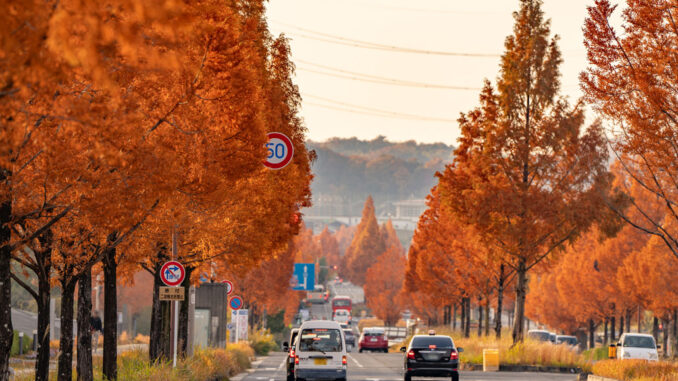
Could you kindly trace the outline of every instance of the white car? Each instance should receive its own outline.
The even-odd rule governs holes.
[[[295,380],[300,381],[308,379],[326,379],[346,381],[347,375],[347,354],[344,334],[339,324],[334,321],[312,320],[303,323],[299,329],[299,333],[296,339],[295,368]]]
[[[617,359],[639,359],[653,361],[658,361],[658,353],[656,343],[653,336],[648,334],[630,333],[624,333],[620,338],[617,344]]]
[[[334,314],[333,319],[333,320],[338,322],[341,324],[350,324],[351,318],[351,314],[348,310],[344,309],[337,309]]]

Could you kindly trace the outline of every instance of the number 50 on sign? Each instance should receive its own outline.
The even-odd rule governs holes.
[[[267,152],[267,157],[264,163],[265,166],[271,169],[279,169],[283,168],[291,162],[294,152],[294,148],[291,139],[282,133],[276,132],[267,133],[268,141],[266,144]]]

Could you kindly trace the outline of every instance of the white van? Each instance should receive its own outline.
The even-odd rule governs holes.
[[[653,336],[648,334],[630,333],[624,333],[620,338],[617,344],[617,358],[622,359],[639,359],[653,361],[658,361],[658,353],[656,343]]]
[[[299,329],[299,333],[296,339],[295,368],[295,380],[300,381],[308,379],[329,379],[346,381],[347,375],[347,355],[344,334],[339,323],[332,321],[311,320],[303,323]]]

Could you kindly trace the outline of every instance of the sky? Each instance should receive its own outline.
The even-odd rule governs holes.
[[[269,0],[267,12],[270,30],[276,35],[283,33],[291,39],[292,59],[297,66],[296,81],[303,99],[301,114],[307,126],[309,140],[320,141],[333,137],[354,137],[368,140],[382,134],[392,141],[442,142],[455,145],[460,132],[456,121],[460,114],[477,106],[479,90],[485,78],[495,81],[506,36],[512,33],[513,21],[512,12],[518,9],[519,0],[417,0]],[[551,34],[558,34],[564,62],[561,66],[562,93],[574,103],[581,95],[577,76],[586,66],[586,53],[583,44],[582,27],[587,14],[586,7],[593,4],[594,0],[544,0],[543,8],[546,18],[551,18]],[[362,42],[369,42],[373,48],[364,48]],[[414,83],[417,87],[401,85]],[[406,48],[394,50],[388,47]]]

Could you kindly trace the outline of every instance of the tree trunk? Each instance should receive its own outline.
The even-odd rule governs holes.
[[[479,338],[482,336],[483,324],[483,307],[481,301],[479,298],[478,303],[478,327],[477,334]]]
[[[641,307],[639,304],[637,312],[637,333],[639,333],[642,331],[641,320]]]
[[[48,381],[49,373],[50,348],[49,344],[50,338],[50,328],[51,274],[51,267],[52,240],[53,236],[51,230],[48,230],[40,239],[42,250],[36,252],[35,259],[37,266],[37,270],[36,274],[38,281],[38,297],[36,301],[38,311],[37,322],[37,354],[35,368],[35,381]]]
[[[76,280],[70,280],[62,281],[62,293],[60,313],[60,352],[58,362],[58,381],[72,381],[73,343],[73,324],[74,296]]]
[[[513,331],[513,343],[522,342],[524,338],[524,315],[525,301],[527,289],[527,278],[526,274],[527,270],[525,261],[521,260],[518,267],[517,272],[516,297],[515,304],[515,311]]]
[[[609,319],[606,317],[604,320],[604,337],[603,344],[606,345],[608,344],[608,337],[609,339],[608,332],[608,327]]]
[[[11,317],[11,285],[10,268],[11,254],[10,245],[11,232],[9,225],[12,218],[12,206],[11,199],[8,198],[0,204],[0,380],[5,380],[9,379],[9,359],[13,338],[13,327]],[[9,172],[3,168],[0,172],[0,180],[7,187],[7,179]]]
[[[622,314],[620,315],[619,330],[619,337],[621,337],[624,332],[624,315]]]
[[[629,308],[626,312],[626,317],[625,321],[626,323],[626,327],[625,331],[630,333],[631,331],[631,319],[632,313],[630,309]]]
[[[663,357],[666,358],[668,357],[668,351],[669,353],[668,344],[669,333],[670,321],[667,319],[662,319],[662,331],[663,343],[662,347],[663,353]]]
[[[616,340],[616,335],[615,337],[616,331],[616,322],[615,317],[613,314],[610,319],[610,340],[613,344]]]
[[[460,328],[462,332],[462,334],[465,332],[466,316],[465,298],[462,298],[461,301],[460,305],[461,311],[461,315]]]
[[[103,260],[104,286],[104,336],[103,359],[103,373],[104,379],[113,380],[117,380],[117,274],[116,249],[109,249],[105,254]]]
[[[595,348],[595,327],[593,319],[589,319],[589,349],[591,349]]]
[[[457,306],[456,302],[453,306],[452,326],[452,330],[455,331],[456,331],[457,315]]]
[[[93,381],[92,354],[92,337],[91,324],[92,302],[91,298],[92,288],[91,269],[84,272],[80,277],[78,284],[78,303],[77,326],[78,333],[77,350],[77,381]]]
[[[485,308],[485,323],[484,321],[485,330],[484,334],[485,336],[489,336],[490,322],[490,315],[489,296],[486,301]]]
[[[504,264],[500,264],[500,276],[498,284],[497,295],[497,310],[495,316],[495,330],[496,338],[499,339],[501,338],[502,323],[501,319],[502,315],[503,302],[504,282],[503,273],[504,275]]]
[[[466,307],[466,319],[464,337],[469,338],[470,336],[470,319],[471,311],[470,298],[466,298],[466,303],[465,301]]]
[[[673,345],[673,356],[676,357],[678,356],[678,309],[674,309],[673,312],[673,341],[672,339]]]
[[[658,318],[655,316],[653,316],[653,321],[652,334],[653,338],[654,336],[655,342],[659,342],[659,325]]]
[[[37,354],[35,370],[35,381],[48,381],[49,374],[50,346],[50,313],[51,291],[51,286],[49,282],[49,275],[51,271],[51,260],[47,265],[43,267],[43,271],[47,274],[47,279],[43,276],[38,276],[38,295],[37,306],[38,310],[37,321]]]
[[[185,270],[185,278],[181,285],[184,289],[184,293],[185,297],[183,302],[180,302],[178,333],[178,356],[185,357],[187,353],[188,347],[189,304],[187,298],[189,294],[189,290],[191,283],[190,281],[191,275],[195,268],[186,265]]]

